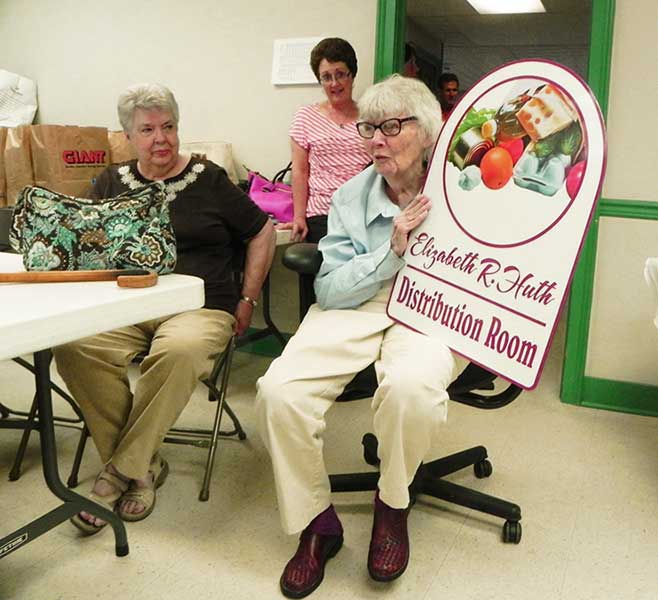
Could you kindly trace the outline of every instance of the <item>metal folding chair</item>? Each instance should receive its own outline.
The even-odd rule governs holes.
[[[246,439],[246,434],[237,417],[225,400],[233,354],[236,344],[234,336],[224,351],[217,356],[211,374],[201,382],[208,388],[208,400],[216,403],[213,426],[209,429],[173,427],[165,438],[165,442],[190,445],[208,449],[208,453],[202,486],[199,496],[200,501],[208,501],[210,482],[219,438],[236,436],[241,440]],[[7,422],[20,421],[23,433],[9,477],[12,482],[20,478],[23,460],[31,432],[39,427],[36,396],[28,412],[13,410],[0,402],[0,420]],[[54,424],[80,429],[81,433],[78,443],[67,485],[71,487],[77,487],[79,470],[89,433],[80,410],[73,398],[64,390],[52,382],[51,389],[69,403],[76,417],[54,417]],[[9,251],[9,229],[14,209],[2,207],[0,211],[0,251]],[[232,269],[237,283],[241,283],[241,276],[244,263],[244,253],[241,247],[237,247]],[[221,430],[221,420],[225,410],[232,422],[232,429]],[[22,358],[14,358],[15,362],[34,373],[34,367]],[[267,334],[272,334],[272,328],[279,338],[283,339],[277,329],[268,321],[269,330]]]
[[[224,351],[216,357],[211,373],[200,382],[208,389],[208,400],[216,403],[213,425],[211,429],[178,427],[171,427],[163,442],[187,445],[208,449],[203,481],[199,496],[199,501],[207,501],[209,497],[209,490],[219,438],[236,436],[241,440],[246,439],[246,434],[237,417],[226,401],[226,397],[233,354],[235,347],[235,336],[232,337]],[[78,474],[89,432],[85,425],[79,440],[70,475],[66,484],[70,487],[76,487],[78,483]],[[228,415],[232,422],[232,429],[226,430],[221,430],[221,422],[224,412]],[[136,361],[140,362],[143,356],[137,357]]]
[[[170,443],[185,444],[208,449],[208,453],[202,487],[199,496],[199,501],[207,501],[209,497],[209,489],[219,437],[237,436],[241,441],[246,439],[246,435],[237,417],[225,400],[227,391],[233,354],[235,347],[235,335],[229,342],[226,348],[216,360],[212,371],[208,377],[201,382],[208,388],[208,401],[217,402],[212,430],[194,428],[172,427],[163,441]],[[227,431],[220,428],[224,410],[232,421],[233,429]]]
[[[8,477],[9,481],[15,481],[20,479],[22,464],[32,430],[39,430],[39,419],[36,394],[28,412],[13,409],[8,407],[0,402],[0,420],[9,421],[22,421],[24,425],[20,427],[23,431],[11,470]],[[68,402],[75,415],[71,417],[53,416],[53,423],[58,426],[62,426],[81,430],[85,428],[84,419],[80,410],[71,397],[56,384],[51,382],[50,389]],[[17,357],[12,360],[35,375],[35,367],[23,358]]]
[[[208,449],[207,457],[202,486],[199,495],[199,501],[207,501],[209,497],[209,490],[219,438],[236,436],[241,440],[245,440],[247,436],[238,419],[226,400],[227,390],[234,349],[240,342],[233,336],[224,351],[217,356],[209,376],[200,382],[208,389],[208,401],[217,402],[212,429],[178,427],[174,425],[164,438],[164,442],[187,445]],[[67,484],[70,488],[77,486],[79,468],[89,432],[85,426],[80,438]],[[241,286],[245,257],[245,250],[243,245],[235,245],[232,266],[233,276],[237,286]],[[221,422],[224,412],[228,415],[232,422],[232,429],[226,430],[221,430]],[[145,356],[138,356],[134,362],[141,362]]]

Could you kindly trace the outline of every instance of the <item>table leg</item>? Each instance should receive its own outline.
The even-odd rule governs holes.
[[[105,520],[112,526],[115,536],[115,550],[117,556],[126,556],[129,551],[127,536],[124,524],[116,514],[67,488],[61,480],[58,471],[49,368],[53,357],[49,349],[34,353],[35,377],[39,419],[39,429],[44,477],[48,487],[55,496],[64,501],[64,504],[10,534],[0,540],[0,559],[58,525],[80,511],[87,511]]]

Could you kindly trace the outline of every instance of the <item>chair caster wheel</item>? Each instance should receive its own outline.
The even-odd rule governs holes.
[[[492,474],[493,470],[492,464],[489,460],[486,459],[474,464],[474,472],[475,476],[479,479],[488,477]]]
[[[511,521],[507,520],[503,527],[503,543],[512,543],[517,544],[520,542],[522,535],[522,527],[520,522],[516,521]]]
[[[244,431],[240,431],[238,434],[238,436],[239,440],[244,441],[247,437],[246,433]]]

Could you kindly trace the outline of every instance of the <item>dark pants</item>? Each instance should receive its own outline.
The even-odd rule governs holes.
[[[308,232],[305,241],[311,243],[318,243],[322,237],[324,237],[327,233],[327,215],[320,215],[307,218],[307,222]]]

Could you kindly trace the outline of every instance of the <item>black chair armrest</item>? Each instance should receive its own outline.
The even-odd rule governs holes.
[[[481,409],[495,409],[500,408],[510,403],[520,395],[522,388],[510,383],[504,390],[490,394],[480,394],[474,390],[494,390],[494,381],[497,376],[486,369],[474,363],[469,363],[456,380],[448,386],[447,391],[451,400]]]
[[[311,243],[298,243],[290,246],[285,250],[282,259],[284,265],[288,268],[302,275],[310,275],[314,276],[319,270],[322,263],[322,255],[318,250],[317,244]]]

